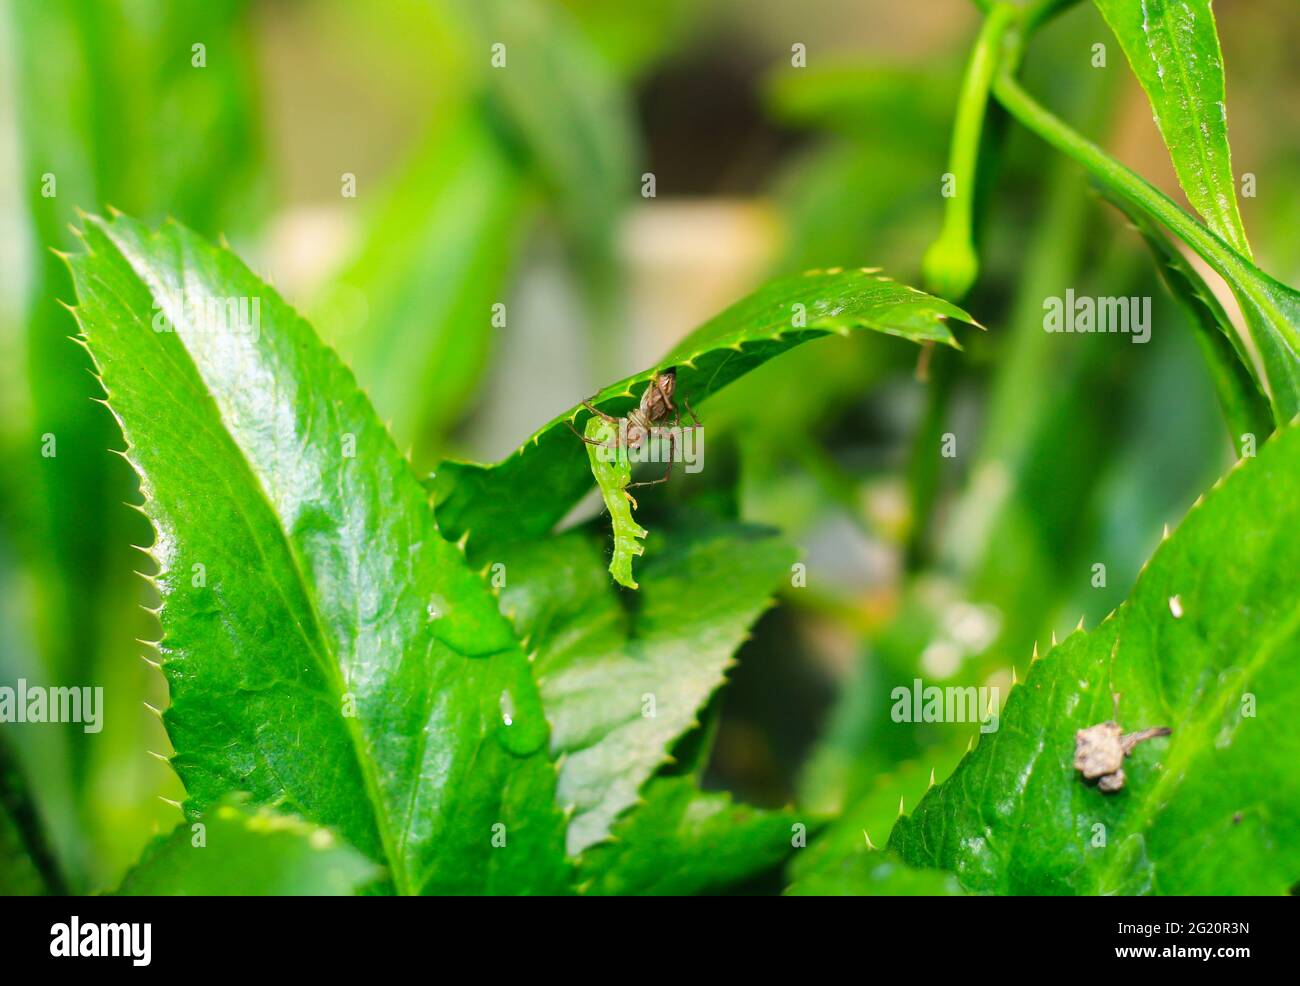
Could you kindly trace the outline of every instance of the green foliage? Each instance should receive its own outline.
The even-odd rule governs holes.
[[[636,144],[624,95],[600,54],[592,48],[563,8],[536,0],[474,0],[461,4],[476,43],[496,58],[484,79],[495,110],[558,198],[561,213],[580,243],[597,261],[609,249],[615,219],[623,203],[634,195]]]
[[[546,727],[526,660],[490,594],[453,545],[439,537],[423,489],[341,363],[283,301],[235,258],[171,222],[155,233],[124,217],[85,222],[85,252],[69,258],[79,297],[77,316],[128,444],[127,456],[141,476],[145,510],[158,533],[153,548],[164,638],[159,648],[173,694],[166,721],[194,813],[238,790],[259,804],[285,804],[315,824],[330,826],[387,869],[399,892],[556,890],[565,880],[553,794],[554,772],[545,755]],[[222,328],[199,316],[211,300],[232,298],[259,305],[260,318]],[[494,829],[506,832],[507,847],[493,847]],[[155,313],[167,322],[155,332]]]
[[[595,846],[585,854],[581,872],[584,892],[590,895],[687,895],[721,891],[779,864],[792,850],[799,819],[791,811],[765,811],[734,803],[727,793],[701,792],[690,778],[664,777],[652,780],[645,788],[642,804],[614,829],[612,841]]]
[[[909,867],[893,854],[869,850],[840,860],[832,866],[812,873],[798,880],[784,892],[790,896],[961,896],[961,890],[953,875],[932,870],[922,870]]]
[[[848,878],[847,874],[864,872],[857,862],[869,855],[872,861],[878,858],[876,844],[883,844],[907,802],[916,804],[935,782],[951,773],[967,747],[963,740],[959,745],[942,748],[930,760],[903,762],[891,772],[874,776],[871,789],[838,812],[834,822],[827,826],[807,848],[794,856],[788,868],[793,885],[814,885],[825,878],[839,883]]]
[[[1036,102],[1014,79],[1015,58],[1005,59],[993,89],[1000,101],[1019,121],[1086,168],[1109,192],[1151,221],[1167,227],[1225,279],[1241,307],[1245,321],[1244,336],[1233,341],[1239,353],[1251,355],[1247,366],[1272,405],[1275,425],[1285,424],[1300,412],[1300,293],[1272,278],[1210,228],[1206,229],[1180,209],[1169,197],[1110,157],[1105,151],[1078,134]],[[1186,91],[1183,111],[1199,122],[1227,112],[1221,102],[1209,103],[1216,90],[1196,86]],[[1232,192],[1230,174],[1227,193],[1215,185],[1204,159],[1195,171],[1195,180],[1210,182],[1210,192],[1219,199]],[[1009,46],[1014,52],[1024,40],[1013,20],[1008,27]],[[1220,169],[1227,167],[1226,136],[1221,159]]]
[[[472,396],[487,365],[499,327],[494,325],[493,306],[502,302],[507,276],[532,203],[531,184],[481,114],[463,111],[436,123],[368,220],[361,245],[310,306],[314,321],[351,367],[402,448],[415,446],[423,458],[429,446],[438,447]]]
[[[149,845],[116,892],[122,896],[338,896],[356,893],[381,876],[383,871],[350,846],[340,842],[329,830],[305,823],[300,819],[266,809],[250,810],[238,805],[218,804],[193,824],[184,824]]]
[[[1126,603],[1095,631],[1074,633],[1039,661],[1009,698],[996,733],[982,737],[974,752],[895,829],[889,845],[911,864],[952,870],[967,890],[985,893],[1151,893],[1178,894],[1287,893],[1300,866],[1300,849],[1289,836],[1300,817],[1300,788],[1294,770],[1300,744],[1292,725],[1300,714],[1300,645],[1297,586],[1287,575],[1300,559],[1290,526],[1298,520],[1294,482],[1300,471],[1300,428],[1290,426],[1219,483],[1154,554]],[[1126,786],[1111,794],[1085,782],[1073,766],[1075,732],[1111,718],[1114,694],[1120,695],[1118,720],[1128,731],[1168,725],[1173,736],[1139,745],[1125,765]]]
[[[1141,4],[1125,0],[1094,0],[1117,37],[1154,110],[1155,119],[1168,148],[1180,182],[1194,208],[1205,219],[1211,229],[1248,259],[1250,250],[1238,208],[1227,133],[1224,68],[1211,0],[1145,0]]]
[[[1287,893],[1300,877],[1296,487],[1300,469],[1300,294],[1256,267],[1235,198],[1221,52],[1210,0],[981,0],[972,50],[884,70],[860,57],[770,73],[766,122],[753,121],[748,59],[722,64],[697,52],[735,13],[701,16],[680,0],[630,6],[537,0],[397,5],[378,21],[327,3],[260,14],[240,0],[184,8],[151,0],[56,0],[0,13],[0,160],[15,210],[0,276],[0,681],[106,685],[108,731],[10,729],[0,735],[0,890],[11,893],[235,894],[952,895],[967,893]],[[709,426],[709,471],[637,488],[625,449],[600,449],[660,372]],[[1079,53],[1106,20],[1147,95],[1193,215],[1104,150],[1123,72],[1092,72]],[[680,208],[713,234],[734,214],[774,237],[719,274],[741,286],[768,263],[778,275],[683,337],[663,336],[701,311],[671,267],[722,259],[709,237],[683,252],[661,224]],[[1156,304],[1151,344],[1043,332],[1042,303],[1068,287],[1097,296],[1150,296],[1158,271],[1177,304]],[[990,734],[971,722],[898,722],[894,692],[921,682],[1011,690]],[[1170,727],[1134,747],[1107,790],[1075,769],[1078,734],[1116,717],[1118,733]],[[294,89],[332,74],[366,79],[353,124],[342,144]],[[666,199],[702,150],[734,155],[696,173],[713,205],[635,199],[642,172],[658,170]],[[336,45],[328,74],[274,53],[324,28]],[[1083,193],[1079,164],[1135,225],[1157,263]],[[74,205],[108,201],[143,218],[81,216],[79,252],[64,255]],[[184,817],[120,876],[146,838],[177,821],[158,799],[163,760]],[[351,239],[305,244],[293,238],[307,207]],[[359,201],[319,200],[343,168],[361,173]],[[325,339],[268,286],[287,274]],[[660,102],[683,83],[709,97],[666,117]],[[942,298],[857,266],[882,257]],[[495,465],[444,458],[494,448],[533,432]],[[1240,319],[1186,256],[1194,252],[1225,280]],[[615,363],[646,368],[577,403]],[[995,330],[953,337],[966,304]],[[269,273],[255,277],[218,233],[226,229]],[[147,545],[143,584],[127,579],[131,543]],[[1241,459],[1190,511],[1186,508],[1231,463],[1220,415]],[[400,160],[372,151],[400,134],[415,134]],[[269,125],[261,123],[256,65],[267,73]],[[67,343],[69,290],[84,352]],[[1083,613],[1101,625],[1054,640]],[[287,162],[284,195],[264,177]],[[515,297],[544,303],[514,320]]]
[[[1238,340],[1231,320],[1202,277],[1170,242],[1168,238],[1148,221],[1122,206],[1148,243],[1167,287],[1186,312],[1213,378],[1226,423],[1235,446],[1241,451],[1250,435],[1256,442],[1272,430],[1266,401],[1248,370],[1250,355],[1233,348]]]
[[[567,846],[575,854],[606,837],[614,819],[636,800],[639,788],[668,759],[671,744],[697,723],[697,716],[734,662],[733,655],[794,559],[790,546],[769,531],[748,526],[693,523],[668,525],[652,535],[635,607],[630,613],[605,574],[599,544],[581,531],[539,541],[516,543],[500,555],[507,584],[501,591],[501,606],[527,644],[552,732],[551,746],[559,765],[558,797],[570,816]]]
[[[4,737],[0,735],[0,893],[9,896],[63,893],[66,889],[46,839],[41,821],[24,779]]]
[[[591,402],[605,413],[622,417],[634,404],[633,392],[659,371],[677,368],[676,387],[695,406],[739,377],[801,343],[835,332],[845,335],[856,329],[868,329],[919,342],[934,342],[957,346],[945,320],[973,321],[961,308],[866,269],[814,271],[776,280],[725,310],[687,336],[653,367],[604,388]],[[448,461],[439,466],[434,487],[436,508],[445,537],[469,536],[469,550],[478,558],[507,540],[536,537],[550,530],[591,485],[588,465],[566,424],[585,411],[580,404],[541,427],[512,455],[494,466]],[[512,496],[510,490],[528,489],[527,497]]]
[[[0,667],[10,682],[18,672],[52,684],[103,683],[110,709],[94,742],[76,732],[65,737],[66,755],[57,755],[62,737],[45,739],[39,752],[56,754],[31,771],[34,784],[55,800],[71,797],[78,825],[54,832],[74,887],[110,882],[137,853],[151,827],[173,819],[158,793],[177,794],[167,768],[139,753],[160,743],[158,723],[136,714],[150,673],[134,656],[138,589],[130,546],[148,538],[145,520],[120,508],[133,493],[131,471],[107,452],[117,440],[111,420],[92,404],[97,392],[86,353],[68,342],[76,326],[59,302],[72,298],[68,271],[51,249],[71,249],[77,207],[109,203],[159,221],[170,210],[207,235],[242,232],[263,203],[263,141],[250,3],[240,0],[184,5],[148,0],[51,0],[4,5],[0,13],[0,129],[0,177],[8,191],[3,208],[7,229],[0,282],[0,533],[23,563],[19,581],[27,601],[17,606],[12,623],[32,639],[29,665],[23,647],[0,653]],[[195,69],[193,44],[206,44],[207,65]],[[58,454],[43,457],[45,436],[54,436]]]

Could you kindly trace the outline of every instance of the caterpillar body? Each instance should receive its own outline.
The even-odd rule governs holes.
[[[614,546],[609,571],[616,582],[631,589],[639,588],[632,571],[633,558],[644,553],[644,545],[640,542],[649,533],[635,521],[631,512],[636,502],[626,488],[631,480],[631,465],[626,450],[618,441],[618,431],[616,426],[600,417],[594,416],[586,422],[585,437],[592,441],[609,445],[587,443],[586,448],[593,474],[612,522]]]

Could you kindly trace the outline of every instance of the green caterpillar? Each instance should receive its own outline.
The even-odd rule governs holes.
[[[592,471],[612,521],[614,540],[614,548],[609,570],[616,582],[631,589],[639,588],[632,574],[632,557],[642,555],[645,547],[640,541],[649,533],[635,521],[631,512],[636,502],[626,488],[631,478],[631,465],[624,446],[604,447],[588,443],[586,447]],[[586,424],[585,436],[593,441],[605,443],[618,443],[617,426],[593,415]]]

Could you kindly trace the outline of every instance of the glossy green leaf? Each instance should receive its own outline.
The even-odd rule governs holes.
[[[1250,249],[1238,209],[1228,142],[1224,68],[1211,0],[1094,0],[1119,42],[1149,99],[1181,184],[1193,206],[1213,231],[1249,259]]]
[[[983,738],[947,781],[930,791],[913,814],[899,821],[889,843],[909,864],[950,870],[974,892],[1223,894],[1287,892],[1300,875],[1300,847],[1290,835],[1300,823],[1300,731],[1300,586],[1292,576],[1300,560],[1300,542],[1292,535],[1300,515],[1295,489],[1300,470],[1300,427],[1285,428],[1219,483],[1155,552],[1126,603],[1091,633],[1077,631],[1032,666],[1026,680],[1010,693],[997,731]],[[1125,787],[1110,794],[1085,781],[1073,765],[1076,732],[1113,718],[1113,694],[1121,694],[1117,721],[1128,731],[1167,725],[1173,736],[1143,742],[1124,763]]]
[[[829,269],[779,279],[733,305],[686,337],[655,366],[603,389],[591,402],[607,413],[620,417],[636,404],[640,391],[655,372],[676,367],[676,391],[695,407],[738,377],[805,341],[836,332],[846,335],[856,329],[868,329],[916,341],[957,345],[945,320],[973,321],[958,307],[865,269]],[[581,441],[564,425],[586,411],[579,403],[541,428],[514,453],[494,466],[450,461],[440,465],[434,484],[437,515],[445,537],[468,536],[472,556],[480,559],[505,540],[537,537],[551,529],[591,485],[591,477]]]
[[[611,840],[589,848],[583,855],[579,872],[584,892],[591,895],[691,895],[721,891],[777,865],[791,853],[799,818],[792,811],[768,811],[736,803],[726,792],[701,792],[690,777],[658,777],[647,783],[640,804],[614,826]]]
[[[571,813],[567,845],[573,855],[606,837],[615,818],[636,801],[639,789],[668,759],[672,742],[699,722],[697,717],[734,662],[733,655],[795,558],[790,546],[764,529],[733,525],[697,525],[666,525],[652,533],[634,604],[625,609],[624,595],[607,577],[601,540],[577,530],[550,539],[514,544],[493,560],[506,580],[499,601],[534,657],[535,672],[552,732],[551,744],[560,772],[558,795],[563,810]]]
[[[613,546],[609,571],[617,583],[631,589],[639,588],[632,571],[633,559],[645,553],[642,542],[648,532],[636,522],[632,515],[633,501],[626,489],[631,480],[631,465],[624,448],[609,445],[618,441],[620,433],[615,426],[598,417],[594,416],[588,420],[584,433],[585,437],[603,445],[586,444],[591,469],[611,521]]]
[[[69,258],[80,301],[76,312],[141,480],[145,511],[154,525],[163,636],[159,649],[173,700],[165,718],[192,811],[201,812],[232,791],[247,791],[256,804],[275,804],[334,830],[386,868],[398,892],[554,891],[566,881],[544,724],[528,665],[492,596],[455,547],[438,535],[424,491],[340,361],[281,299],[234,257],[173,222],[154,232],[122,216],[85,221],[86,252]],[[230,302],[244,305],[242,318],[230,317]]]
[[[232,804],[219,804],[193,822],[182,823],[168,835],[158,837],[146,849],[137,865],[127,874],[116,894],[122,896],[333,896],[352,895],[383,876],[381,869],[352,847],[340,841],[329,830],[265,808],[253,810]]]

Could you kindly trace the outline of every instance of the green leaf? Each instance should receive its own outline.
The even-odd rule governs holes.
[[[1162,192],[1122,165],[1038,104],[1014,79],[1015,60],[1005,61],[993,91],[1003,106],[1028,128],[1085,167],[1104,187],[1153,220],[1162,224],[1200,255],[1228,283],[1240,305],[1245,319],[1245,337],[1236,343],[1237,352],[1254,354],[1249,368],[1273,407],[1275,424],[1286,424],[1300,412],[1300,294],[1269,276],[1214,231],[1198,223]],[[1023,41],[1013,33],[1008,40],[1012,50]]]
[[[474,43],[481,45],[489,102],[508,132],[517,140],[554,195],[570,231],[590,253],[597,255],[610,250],[615,218],[639,186],[638,149],[629,100],[606,63],[584,35],[570,13],[558,5],[530,0],[472,0],[459,4],[473,28]]]
[[[0,85],[5,153],[0,156],[0,184],[12,193],[5,210],[18,234],[8,238],[0,278],[0,524],[21,554],[32,599],[19,615],[51,684],[104,684],[108,707],[103,731],[92,738],[77,730],[49,742],[50,768],[32,771],[31,783],[49,807],[55,840],[75,890],[115,882],[158,824],[171,825],[171,810],[156,795],[177,793],[166,767],[138,752],[161,743],[161,726],[137,714],[147,668],[135,659],[143,629],[131,546],[148,538],[146,520],[120,508],[137,490],[130,469],[107,452],[116,439],[113,421],[92,403],[98,393],[87,354],[68,342],[76,325],[58,301],[73,297],[67,269],[48,247],[72,248],[76,203],[108,203],[160,218],[171,212],[207,234],[244,230],[263,219],[262,121],[254,79],[258,50],[249,0],[186,4],[108,0],[0,4]],[[191,45],[206,44],[207,65],[193,67]],[[71,803],[82,824],[74,835],[70,814],[55,803]],[[41,455],[45,435],[56,436],[57,455]]]
[[[1251,253],[1237,205],[1227,132],[1224,67],[1211,0],[1094,0],[1119,41],[1154,110],[1155,117],[1188,200],[1212,230],[1248,259]]]
[[[927,760],[902,763],[887,773],[877,774],[871,790],[851,804],[804,849],[793,856],[788,870],[795,883],[811,878],[833,877],[847,860],[873,852],[869,838],[877,844],[884,844],[906,801],[916,804],[937,778],[943,778],[950,774],[967,747],[963,740],[959,745],[943,747]]]
[[[890,852],[867,851],[860,854],[843,858],[827,869],[815,871],[797,880],[784,893],[789,896],[962,896],[962,891],[952,874],[909,867]]]
[[[647,783],[642,803],[614,826],[612,840],[592,847],[583,854],[579,876],[588,895],[691,895],[719,892],[778,864],[791,853],[797,815],[788,811],[768,811],[734,803],[726,792],[701,792],[692,779],[685,777],[658,777]]]
[[[0,737],[0,894],[10,896],[66,893],[62,876],[48,844],[42,823],[16,760],[3,737]]]
[[[633,589],[639,588],[632,573],[632,559],[644,553],[644,546],[640,543],[649,533],[635,521],[632,515],[632,500],[626,489],[631,480],[631,466],[625,448],[620,446],[596,445],[587,443],[587,452],[592,472],[611,520],[613,536],[613,549],[609,570],[615,581],[624,586]],[[585,428],[585,437],[593,441],[604,443],[619,442],[618,428],[602,419],[594,416],[589,419]]]
[[[607,836],[616,817],[636,801],[639,789],[669,757],[670,744],[698,722],[697,716],[735,661],[732,656],[795,558],[790,546],[766,530],[744,525],[668,525],[650,536],[656,550],[646,558],[634,607],[625,610],[621,593],[607,577],[601,544],[583,531],[511,546],[496,558],[506,579],[499,600],[534,656],[535,672],[552,732],[551,744],[560,772],[558,795],[563,810],[572,814],[567,838],[572,856]]]
[[[1266,400],[1250,374],[1251,357],[1240,350],[1240,342],[1230,318],[1201,276],[1173,246],[1165,234],[1134,209],[1111,196],[1113,203],[1126,214],[1150,247],[1166,286],[1186,312],[1214,382],[1215,390],[1235,447],[1241,452],[1245,435],[1253,435],[1258,442],[1273,431]]]
[[[173,222],[154,232],[122,216],[85,221],[86,252],[69,258],[80,302],[77,315],[141,480],[145,511],[154,526],[163,637],[159,647],[173,702],[165,717],[192,812],[201,812],[233,791],[247,791],[257,804],[274,804],[334,830],[387,869],[398,892],[551,892],[565,884],[560,820],[553,803],[554,769],[545,755],[546,728],[527,663],[492,596],[455,547],[439,536],[423,490],[343,365],[288,306],[234,257]],[[245,306],[245,318],[224,322],[208,314],[231,299]]]
[[[1211,263],[1228,282],[1240,305],[1247,324],[1247,337],[1259,356],[1248,365],[1267,395],[1274,410],[1274,420],[1280,425],[1289,422],[1300,410],[1300,294],[1234,254],[1224,258],[1217,264]],[[1245,348],[1238,343],[1238,352]]]
[[[1127,602],[1091,633],[1076,632],[1037,663],[1007,700],[998,732],[986,736],[947,781],[930,791],[912,815],[899,821],[889,843],[909,864],[950,869],[969,891],[1016,893],[1139,893],[1196,894],[1286,893],[1300,875],[1300,845],[1292,836],[1300,820],[1300,731],[1300,584],[1292,576],[1300,562],[1300,542],[1292,534],[1300,518],[1300,428],[1291,425],[1226,476],[1152,556]],[[1140,744],[1125,763],[1124,789],[1106,794],[1073,768],[1076,732],[1112,718],[1114,692],[1121,694],[1118,721],[1127,732],[1167,725],[1173,735]]]
[[[591,402],[607,413],[620,417],[637,404],[640,389],[657,372],[676,367],[676,391],[695,407],[732,381],[800,343],[836,332],[845,335],[856,329],[868,329],[916,341],[957,345],[945,321],[950,318],[975,323],[962,309],[865,269],[844,271],[835,268],[778,279],[722,312],[686,337],[657,365],[605,388]],[[482,559],[496,546],[514,540],[538,537],[551,529],[591,485],[591,477],[581,443],[565,425],[585,411],[580,403],[537,430],[515,453],[495,465],[444,461],[434,478],[436,508],[443,535],[454,539],[468,534],[471,556]]]
[[[220,804],[192,823],[185,823],[151,843],[117,890],[119,896],[337,896],[354,894],[382,876],[382,870],[355,849],[339,841],[329,830],[265,808],[252,810],[232,804]]]
[[[957,75],[944,61],[922,68],[893,65],[865,64],[857,58],[834,61],[819,60],[802,71],[790,73],[784,65],[766,78],[764,97],[769,113],[782,124],[834,132],[865,145],[874,145],[879,139],[924,145],[931,153],[943,153],[947,146],[943,133],[951,117],[953,95],[958,87]],[[858,190],[866,196],[885,195],[883,190],[866,185]]]

